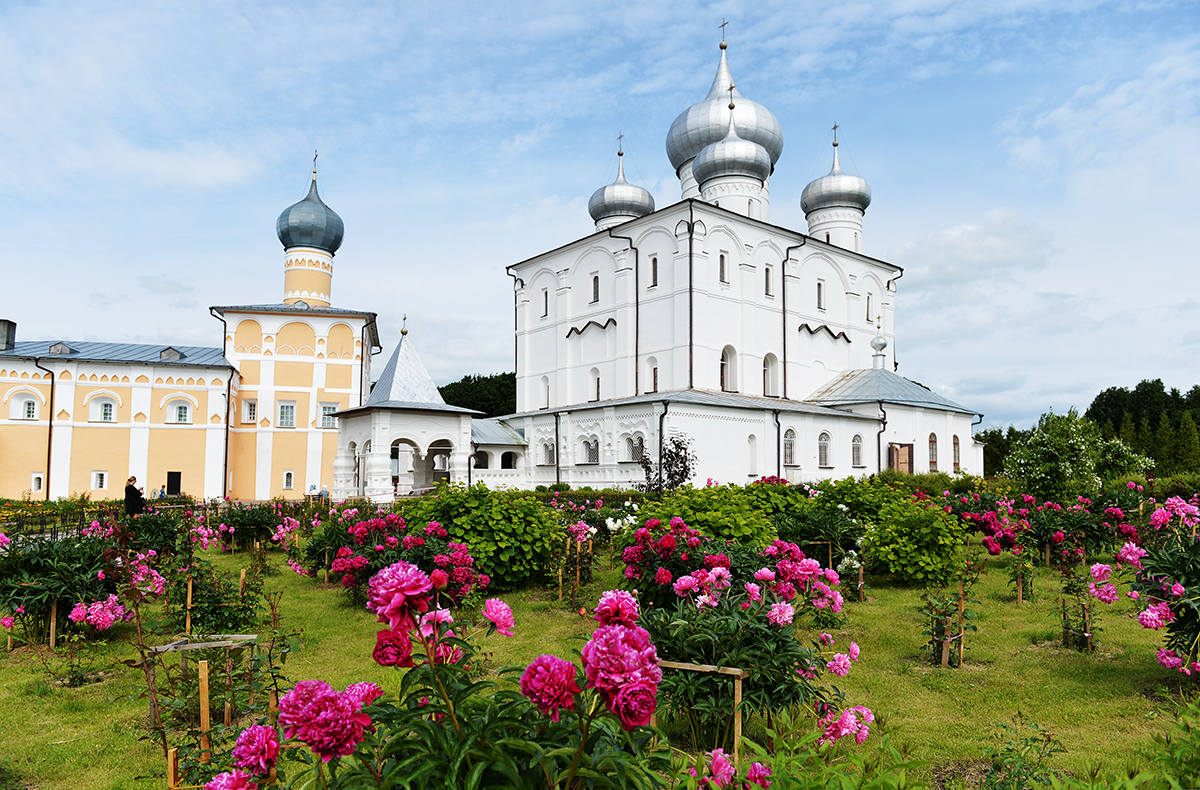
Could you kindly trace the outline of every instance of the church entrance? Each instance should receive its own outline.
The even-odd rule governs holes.
[[[912,474],[912,462],[913,444],[889,444],[889,468],[907,474]]]

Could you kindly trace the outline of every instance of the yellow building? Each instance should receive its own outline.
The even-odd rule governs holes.
[[[223,345],[215,348],[61,341],[16,341],[16,324],[0,320],[0,497],[50,499],[87,492],[94,498],[121,497],[126,478],[134,475],[146,490],[166,486],[168,493],[253,500],[277,497],[298,498],[332,484],[337,441],[335,412],[363,404],[369,384],[371,354],[380,351],[374,313],[333,308],[330,301],[334,256],[345,232],[341,218],[320,200],[314,171],[309,195],[280,214],[276,229],[284,248],[284,300],[279,303],[210,308],[223,327]]]

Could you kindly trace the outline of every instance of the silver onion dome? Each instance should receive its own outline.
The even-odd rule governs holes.
[[[341,245],[344,234],[344,224],[339,215],[322,202],[318,195],[315,168],[313,178],[308,196],[281,212],[277,222],[277,234],[285,249],[296,247],[310,247],[323,250],[333,255]]]
[[[801,207],[806,216],[816,210],[832,207],[850,207],[865,212],[871,201],[871,190],[866,181],[858,176],[846,173],[841,169],[837,149],[837,143],[835,140],[833,166],[828,174],[810,182],[803,191],[801,198]]]
[[[701,187],[713,179],[723,176],[737,176],[750,177],[764,183],[771,173],[772,164],[768,153],[760,144],[740,137],[740,130],[735,121],[736,109],[731,105],[724,138],[703,148],[696,157],[692,167],[694,177]]]
[[[735,87],[727,63],[724,41],[722,43],[721,60],[715,77],[707,96],[681,113],[671,125],[666,140],[666,150],[670,161],[676,172],[689,160],[697,156],[707,146],[724,138],[727,132],[728,116],[727,104],[732,98],[736,103],[735,118],[739,134],[743,139],[761,145],[768,154],[772,168],[782,153],[784,141],[781,128],[775,116],[764,106],[741,96]]]
[[[595,222],[611,217],[618,216],[641,217],[654,212],[655,206],[654,200],[649,191],[642,187],[626,181],[623,170],[623,152],[618,151],[619,166],[617,178],[614,182],[596,190],[589,200],[588,211]]]
[[[877,353],[881,353],[888,345],[887,340],[878,334],[870,341],[870,345]]]

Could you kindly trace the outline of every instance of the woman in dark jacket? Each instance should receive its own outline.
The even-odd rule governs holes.
[[[124,508],[127,516],[135,516],[144,513],[145,502],[142,494],[136,486],[136,477],[130,477],[125,488]]]

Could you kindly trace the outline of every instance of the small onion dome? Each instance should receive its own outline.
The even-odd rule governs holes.
[[[772,165],[768,152],[760,144],[742,138],[735,123],[736,110],[731,109],[727,123],[727,131],[724,138],[707,146],[697,155],[692,167],[693,173],[697,183],[701,186],[715,178],[723,176],[740,176],[753,178],[764,183],[771,173]]]
[[[871,201],[871,190],[866,181],[860,177],[842,172],[835,141],[833,166],[830,173],[809,183],[803,191],[801,198],[801,207],[806,216],[816,210],[832,207],[850,207],[865,212]]]
[[[706,146],[722,140],[726,134],[728,122],[727,104],[731,98],[736,102],[735,116],[737,127],[742,139],[761,145],[768,155],[772,168],[781,156],[784,141],[780,124],[771,111],[754,101],[742,97],[734,86],[723,47],[718,70],[707,96],[681,113],[671,125],[666,140],[666,150],[670,161],[676,172],[689,160],[697,156]]]
[[[878,353],[880,353],[888,346],[888,341],[880,335],[876,335],[870,342],[872,349]]]
[[[623,152],[618,151],[619,168],[617,178],[613,183],[597,189],[590,198],[588,206],[589,213],[595,222],[612,217],[626,217],[637,218],[653,213],[656,207],[651,193],[643,187],[631,184],[626,181],[623,170]]]
[[[315,170],[310,190],[306,197],[283,211],[277,221],[277,234],[285,249],[296,247],[312,247],[334,254],[342,243],[344,232],[344,224],[339,215],[322,202],[318,194],[315,174]]]

